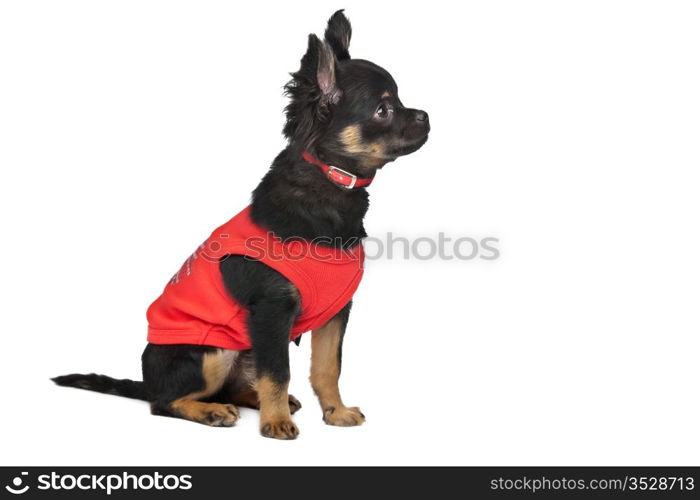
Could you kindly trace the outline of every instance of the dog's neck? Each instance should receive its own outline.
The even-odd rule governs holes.
[[[348,190],[333,184],[318,167],[303,160],[301,156],[302,150],[291,144],[277,156],[268,172],[253,193],[252,214],[253,221],[283,239],[298,237],[327,246],[347,248],[357,245],[366,235],[363,224],[363,219],[368,207],[368,192],[363,188]]]
[[[330,150],[319,149],[314,152],[315,156],[322,162],[330,165],[334,165],[352,173],[359,177],[366,178],[374,177],[378,170],[391,160],[380,159],[369,157],[352,157],[344,155],[340,155]]]

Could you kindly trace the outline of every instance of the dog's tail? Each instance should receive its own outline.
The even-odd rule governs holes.
[[[143,382],[126,379],[115,379],[111,377],[92,373],[93,374],[72,374],[60,376],[50,379],[60,386],[73,387],[88,390],[130,398],[148,401],[149,397]]]

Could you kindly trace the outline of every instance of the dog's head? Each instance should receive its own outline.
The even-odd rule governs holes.
[[[313,34],[309,36],[307,53],[302,58],[300,67],[285,88],[291,100],[286,109],[287,119],[283,134],[297,147],[312,151],[326,159],[352,165],[362,173],[366,173],[402,156],[418,150],[427,140],[430,127],[427,113],[421,110],[406,108],[399,99],[397,86],[391,75],[384,69],[369,61],[351,58],[349,52],[351,33],[350,23],[342,10],[335,13],[329,20],[323,41]]]

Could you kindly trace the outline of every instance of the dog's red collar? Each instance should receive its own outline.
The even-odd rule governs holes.
[[[329,179],[337,185],[346,189],[351,189],[359,187],[365,187],[371,184],[373,180],[373,177],[367,178],[358,178],[356,175],[341,169],[335,166],[328,165],[321,162],[315,158],[305,150],[302,154],[302,158],[306,161],[319,167]]]

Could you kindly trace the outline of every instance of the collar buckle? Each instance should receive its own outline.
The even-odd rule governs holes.
[[[352,173],[335,166],[324,164],[312,156],[307,150],[302,153],[303,160],[319,167],[329,180],[339,187],[350,190],[356,187],[365,187],[370,185],[373,181],[373,177],[365,178],[358,178],[358,176]]]
[[[335,166],[329,165],[328,167],[327,176],[333,181],[340,186],[346,189],[350,189],[354,188],[358,180],[357,176],[349,172],[339,168]]]

